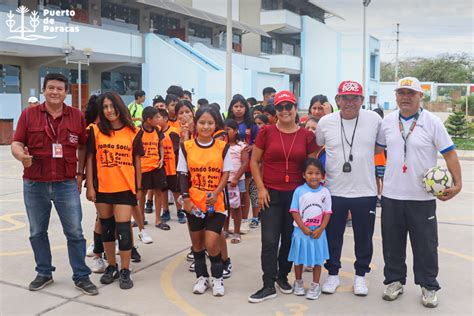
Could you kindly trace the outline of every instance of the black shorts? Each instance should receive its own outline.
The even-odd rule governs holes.
[[[158,169],[158,168],[151,171],[142,174],[142,186],[144,190],[162,189],[167,187],[167,181],[165,172],[163,168]]]
[[[167,186],[162,189],[162,191],[165,191],[170,190],[173,192],[180,192],[178,185],[178,176],[176,175],[169,175],[171,176],[166,176],[166,178]]]
[[[199,231],[204,230],[212,231],[218,234],[220,234],[222,230],[224,223],[226,219],[226,215],[221,213],[214,213],[211,217],[206,214],[206,218],[198,218],[192,214],[186,213],[188,221],[189,228],[191,232],[195,232]]]
[[[97,192],[96,195],[96,202],[94,203],[100,203],[116,205],[126,205],[137,206],[137,202],[136,195],[130,190],[126,191],[110,193],[103,193]]]

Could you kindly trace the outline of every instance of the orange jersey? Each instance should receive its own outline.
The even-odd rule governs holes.
[[[176,154],[179,150],[179,140],[177,145],[173,145],[173,138],[179,139],[179,130],[171,126],[167,126],[169,127],[163,132],[164,136],[163,140],[164,156],[164,162],[165,172],[167,176],[176,175],[176,171],[177,161],[178,158]]]
[[[111,136],[103,134],[96,125],[92,125],[95,139],[95,155],[97,170],[98,192],[105,193],[113,193],[127,191],[131,190],[135,194],[136,192],[134,158],[133,148],[135,139],[139,131],[133,131],[126,127],[113,131]]]
[[[179,121],[176,119],[177,120],[173,120],[169,119],[168,121],[168,125],[173,127],[177,129],[179,132],[180,126],[181,126]]]
[[[142,127],[139,133],[139,137],[141,138],[145,154],[145,155],[141,157],[141,169],[143,173],[151,171],[158,168],[160,159],[159,145],[163,138],[163,134],[156,128],[151,131],[147,131]]]
[[[384,151],[381,152],[375,155],[374,158],[375,166],[385,166],[386,164],[386,159]]]
[[[205,212],[207,208],[206,203],[207,193],[215,191],[221,179],[223,171],[224,158],[230,146],[221,140],[214,140],[210,146],[204,147],[198,144],[196,140],[189,140],[184,142],[181,146],[182,151],[186,159],[190,177],[191,186],[189,189],[190,199],[199,209]],[[225,212],[224,199],[224,194],[223,192],[217,196],[217,202],[213,205],[216,212]]]

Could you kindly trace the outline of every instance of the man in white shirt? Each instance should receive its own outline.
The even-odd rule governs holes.
[[[460,192],[462,186],[460,165],[453,143],[440,119],[420,106],[423,95],[418,78],[408,77],[399,80],[395,94],[399,109],[384,118],[377,141],[377,151],[387,149],[387,161],[382,194],[382,213],[381,217],[382,227],[383,251],[385,264],[384,272],[386,288],[383,296],[384,300],[393,301],[403,292],[403,286],[406,281],[406,252],[407,234],[409,233],[413,252],[415,283],[422,287],[422,304],[427,307],[436,307],[438,303],[436,292],[440,287],[436,279],[438,272],[438,261],[437,250],[438,242],[436,212],[436,198],[424,190],[423,177],[426,170],[437,165],[437,151],[442,154],[453,177],[454,186],[445,190],[443,195],[437,198],[443,201],[449,200]]]
[[[333,213],[326,229],[330,256],[325,265],[329,275],[322,288],[322,293],[334,294],[339,284],[338,272],[342,265],[340,260],[347,215],[350,209],[352,216],[352,223],[354,235],[356,260],[354,266],[356,275],[354,281],[354,294],[363,296],[367,295],[368,291],[364,277],[366,273],[370,272],[370,264],[373,252],[372,239],[374,229],[377,192],[375,178],[374,154],[377,135],[382,120],[374,111],[360,110],[364,100],[362,85],[353,81],[344,81],[340,84],[336,101],[341,112],[332,113],[321,118],[316,131],[317,142],[319,146],[325,145],[326,155],[326,185],[331,193],[332,199]]]

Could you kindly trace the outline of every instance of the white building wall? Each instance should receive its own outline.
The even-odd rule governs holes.
[[[225,17],[227,16],[227,0],[192,0],[192,7],[201,10],[211,13],[219,15]],[[232,0],[232,19],[238,21],[239,21],[239,0]]]

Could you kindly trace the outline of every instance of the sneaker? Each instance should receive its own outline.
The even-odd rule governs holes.
[[[355,295],[360,296],[366,296],[368,293],[368,289],[365,283],[365,278],[361,276],[357,276],[356,274],[354,281],[353,290]]]
[[[396,281],[389,284],[384,291],[383,295],[383,299],[388,301],[392,301],[398,298],[399,295],[403,294],[403,286],[400,281]]]
[[[223,278],[226,279],[231,277],[232,275],[232,264],[230,260],[230,258],[228,258],[227,261],[223,262]]]
[[[224,296],[225,292],[223,278],[216,278],[212,277],[211,280],[213,295],[216,296]]]
[[[105,270],[107,266],[103,258],[95,256],[92,260],[91,271],[95,273],[103,273]]]
[[[119,275],[119,285],[121,289],[129,289],[133,287],[133,282],[131,278],[131,273],[129,269],[121,269]]]
[[[138,236],[141,241],[145,244],[149,244],[153,242],[153,240],[151,236],[143,229],[143,230],[139,232]]]
[[[250,227],[249,225],[250,223],[248,219],[242,219],[241,224],[240,233],[242,234],[246,234],[250,232]]]
[[[381,205],[381,199],[378,197],[377,196],[376,207],[379,207],[380,209]]]
[[[140,262],[141,260],[141,255],[138,253],[137,248],[138,247],[133,247],[131,251],[131,261],[134,262]]]
[[[430,308],[436,308],[438,305],[438,301],[435,290],[429,290],[423,287],[422,288],[422,302],[423,306]]]
[[[191,262],[194,261],[194,255],[192,249],[191,250],[186,256],[186,260]]]
[[[42,289],[46,286],[54,282],[52,276],[45,276],[37,275],[35,279],[29,284],[29,290],[32,291],[37,291]]]
[[[277,295],[275,288],[276,287],[263,287],[263,288],[259,290],[255,293],[250,296],[249,295],[248,301],[251,303],[259,303],[264,301],[268,299],[275,298]]]
[[[116,241],[115,250],[115,254],[118,255],[120,254],[120,249],[119,248],[118,241]]]
[[[189,267],[188,270],[191,272],[195,272],[195,262],[193,261]]]
[[[301,296],[305,295],[305,291],[304,284],[303,280],[295,280],[294,283],[294,287],[293,285],[294,291],[293,289],[293,294],[297,296]]]
[[[352,220],[347,220],[346,223],[346,227],[352,227]]]
[[[186,215],[184,210],[179,210],[177,213],[178,218],[178,222],[181,224],[186,224],[187,220],[186,219]]]
[[[252,219],[249,226],[251,228],[257,228],[259,224],[258,218],[252,218]]]
[[[209,282],[207,277],[202,276],[197,279],[195,284],[193,288],[193,293],[196,294],[203,294],[209,287]]]
[[[322,292],[326,294],[334,294],[339,286],[340,283],[339,278],[337,275],[329,275],[322,287]]]
[[[92,296],[96,295],[99,293],[97,287],[91,282],[89,278],[85,278],[87,279],[80,280],[74,283],[76,288],[77,289],[83,292],[84,294]]]
[[[315,300],[319,298],[321,294],[321,288],[319,283],[315,283],[313,282],[312,281],[311,286],[306,295],[306,299]]]
[[[169,221],[171,219],[169,210],[163,210],[163,211],[160,217],[161,221],[164,222]]]
[[[313,267],[304,267],[304,272],[313,272]]]
[[[88,247],[86,251],[86,256],[89,257],[93,257],[94,255],[94,242],[91,242]]]
[[[119,277],[118,265],[113,266],[109,265],[105,270],[105,272],[104,273],[100,279],[100,283],[105,284],[111,284],[113,281]]]
[[[280,291],[285,294],[290,294],[293,292],[293,288],[292,287],[288,282],[287,280],[277,279],[276,282],[276,284]]]
[[[147,212],[148,214],[153,213],[153,201],[149,200],[147,201],[146,202],[144,210],[146,214]]]

